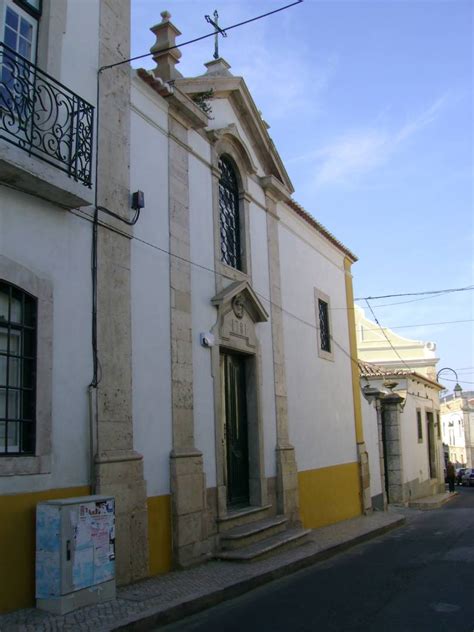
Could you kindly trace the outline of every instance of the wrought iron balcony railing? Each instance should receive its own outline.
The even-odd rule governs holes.
[[[0,137],[63,171],[70,177],[91,188],[94,107],[1,42],[0,41]]]

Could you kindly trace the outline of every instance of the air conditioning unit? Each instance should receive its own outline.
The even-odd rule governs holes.
[[[89,496],[46,501],[38,504],[36,512],[36,603],[38,608],[57,614],[65,614],[77,608],[110,600],[115,598],[115,502],[113,497],[93,495]]]

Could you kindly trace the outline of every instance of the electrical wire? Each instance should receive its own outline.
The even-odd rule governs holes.
[[[353,300],[358,301],[376,300],[390,298],[410,296],[435,295],[456,292],[469,291],[474,289],[474,284],[469,286],[458,288],[453,288],[438,290],[425,291],[405,293],[392,294],[376,296],[372,296],[356,298]]]
[[[408,325],[397,326],[393,326],[387,327],[391,330],[396,329],[409,329],[419,327],[423,327],[440,325],[453,324],[457,324],[474,322],[474,319],[468,319],[464,320],[444,321],[425,323],[419,323]],[[378,331],[378,327],[374,328],[364,327],[364,331]]]
[[[191,265],[196,268],[201,269],[215,276],[219,276],[226,280],[230,280],[233,278],[223,273],[218,271],[205,265],[196,262],[183,256],[172,253],[168,250],[135,235],[129,235],[129,238],[148,246],[162,253],[180,260]],[[410,325],[394,326],[388,327],[388,329],[415,328],[415,327],[462,323],[474,322],[473,318],[464,320],[450,321],[443,321],[427,323],[418,323]],[[272,304],[298,320],[307,325],[311,325],[308,322],[287,311],[281,305]],[[75,209],[80,212],[78,214],[81,218],[90,220],[90,216],[79,209]],[[100,222],[100,225],[111,230],[116,230],[115,227],[104,222]],[[379,331],[381,327],[379,323],[378,326],[373,328],[366,328],[367,331]],[[270,300],[262,294],[256,292],[263,300]],[[333,308],[336,309],[346,309],[348,311],[355,308],[349,306],[344,308]]]
[[[225,32],[250,23],[256,21],[287,9],[303,2],[303,0],[297,0],[292,3],[266,13],[226,27],[221,28],[210,33],[176,45],[162,49],[158,52],[162,53],[189,45],[213,36],[217,35],[221,32]],[[152,52],[148,52],[148,53],[133,57],[116,63],[103,66],[99,69],[99,73],[107,69],[113,68],[117,66],[139,60],[156,54]]]
[[[219,276],[227,280],[232,280],[232,278],[209,267],[199,264],[179,255],[170,252],[135,235],[129,237],[168,256],[176,258],[197,268],[213,274],[213,276]],[[300,317],[274,302],[271,299],[259,292],[254,290],[255,292],[265,303],[278,309],[283,313],[294,320],[318,332],[318,327],[312,322]],[[354,357],[342,344],[338,342],[330,331],[330,338],[332,342],[350,361],[359,370],[359,359]],[[388,342],[407,370],[414,371],[401,357],[391,343],[387,337]],[[91,221],[90,216],[79,209],[76,209],[80,218]],[[100,225],[108,230],[116,231],[115,227],[101,221]],[[369,308],[378,326],[377,330],[382,328],[369,303]],[[367,376],[361,376],[367,383],[371,383]],[[460,382],[468,384],[474,383],[460,379]],[[100,363],[98,363],[98,370],[100,376]],[[447,379],[443,381],[450,381],[455,382],[456,380]]]
[[[368,307],[371,312],[374,319],[377,324],[382,332],[388,343],[391,348],[407,369],[411,369],[410,368],[399,354],[398,352],[392,344],[392,343],[387,335],[386,336],[385,330],[380,324],[376,316],[374,311],[371,306],[368,299],[365,299]]]

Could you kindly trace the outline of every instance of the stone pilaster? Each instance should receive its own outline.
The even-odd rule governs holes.
[[[95,434],[94,487],[96,493],[116,496],[116,543],[117,581],[123,584],[148,576],[147,503],[142,458],[133,448],[131,340],[130,238],[120,223],[121,234],[110,228],[98,226],[97,315],[97,330],[99,373],[99,383],[93,398],[95,406]],[[124,217],[130,217],[129,166],[130,111],[130,82],[128,64],[107,70],[100,74],[100,119],[98,123],[99,145],[99,167],[97,185],[97,203]],[[100,35],[99,66],[110,64],[129,58],[129,37],[130,11],[129,0],[100,0]],[[118,226],[117,220],[109,219],[108,224]]]
[[[357,450],[360,473],[362,505],[363,513],[370,513],[372,510],[372,503],[370,483],[370,475],[368,451],[367,451],[365,442],[357,443]]]
[[[383,439],[385,448],[388,496],[388,503],[398,503],[403,504],[407,502],[405,487],[403,483],[403,457],[401,444],[400,427],[400,412],[399,407],[403,400],[397,393],[392,393],[385,396],[382,401],[382,409]]]
[[[348,333],[349,337],[352,384],[355,430],[361,492],[361,509],[363,513],[368,513],[372,511],[372,507],[370,487],[370,472],[367,449],[364,439],[361,404],[360,381],[359,369],[356,361],[357,355],[357,349],[354,310],[352,307],[354,303],[351,268],[352,262],[350,258],[346,256],[344,260],[345,281],[347,314]]]
[[[205,495],[206,491],[202,455],[195,447],[194,433],[191,285],[190,245],[189,190],[189,172],[187,144],[187,128],[170,116],[169,157],[169,209],[170,243],[171,344],[172,431],[173,449],[170,458],[174,560],[177,566],[184,567],[197,562],[207,553],[205,538]]]
[[[277,479],[276,484],[278,512],[286,515],[292,523],[299,523],[299,507],[298,474],[294,447],[289,443],[288,422],[288,406],[283,334],[283,325],[281,303],[281,285],[278,228],[278,221],[276,205],[276,199],[271,193],[271,188],[267,183],[266,192],[267,224],[267,231],[270,291],[273,358],[276,417],[276,437],[277,441],[276,450]]]

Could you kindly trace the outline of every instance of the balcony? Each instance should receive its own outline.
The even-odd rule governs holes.
[[[90,104],[6,46],[0,42],[0,181],[30,193],[39,195],[66,207],[90,204],[91,196],[83,189],[92,187],[92,168],[94,108]],[[38,165],[37,158],[46,164],[42,167]],[[7,149],[10,144],[17,149]]]

